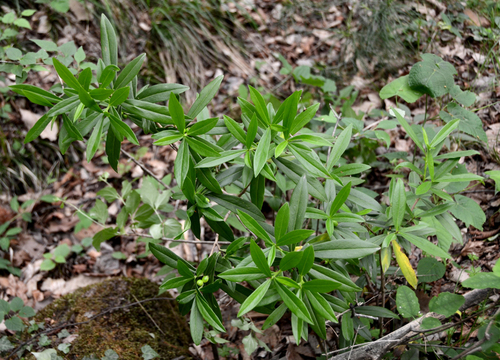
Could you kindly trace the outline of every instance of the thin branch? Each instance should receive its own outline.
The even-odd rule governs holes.
[[[132,295],[137,303],[146,314],[151,321],[152,321],[155,326],[159,331],[159,332],[165,336],[166,335],[164,331],[162,330],[151,316],[144,307],[139,301],[135,295],[133,293]]]
[[[152,177],[167,189],[171,188],[170,187],[160,179],[151,171],[141,162],[137,160],[131,155],[122,148],[121,151],[124,155],[125,155],[137,165],[145,172]]]
[[[216,247],[218,247],[219,244],[226,243],[226,242],[219,242],[219,237],[220,237],[219,233],[216,233],[215,243],[214,241],[213,244],[213,245],[209,255],[210,256],[212,255]],[[223,221],[226,222],[231,212],[229,210],[225,216]],[[230,242],[227,242],[228,243],[230,244]]]

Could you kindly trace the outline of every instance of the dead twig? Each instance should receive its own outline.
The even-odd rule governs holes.
[[[166,188],[164,189],[169,189],[170,187],[160,179],[150,170],[141,162],[137,160],[130,154],[123,149],[121,149],[121,152],[125,155],[137,165],[145,172],[149,175],[151,176],[158,182]]]

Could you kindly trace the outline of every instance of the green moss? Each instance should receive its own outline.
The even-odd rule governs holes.
[[[188,347],[191,342],[189,331],[185,318],[179,314],[176,301],[171,300],[160,300],[146,302],[142,304],[108,312],[85,324],[66,328],[70,333],[79,335],[72,343],[69,354],[64,355],[64,359],[80,359],[87,355],[95,354],[100,359],[106,350],[111,349],[115,351],[122,360],[142,359],[142,347],[148,344],[160,355],[160,359],[172,359],[183,355],[189,358]],[[86,322],[91,317],[106,311],[111,308],[122,306],[142,300],[157,297],[159,286],[146,279],[120,278],[106,281],[80,289],[57,300],[39,313],[36,317],[37,322],[49,322],[53,328],[65,323]],[[50,338],[54,341],[51,346],[55,349],[62,340],[55,334]]]

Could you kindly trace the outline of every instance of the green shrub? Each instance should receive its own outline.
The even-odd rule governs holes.
[[[188,88],[177,84],[163,84],[137,89],[137,75],[146,56],[140,55],[122,69],[117,67],[117,40],[110,22],[103,16],[101,21],[102,59],[98,60],[95,75],[89,67],[75,74],[55,57],[52,63],[64,83],[62,97],[29,85],[13,85],[13,90],[50,109],[27,134],[26,142],[33,140],[51,123],[61,118],[60,146],[63,153],[73,141],[86,139],[86,157],[90,162],[104,139],[109,165],[117,170],[123,139],[139,146],[136,135],[124,119],[128,119],[154,138],[156,146],[172,146],[177,152],[174,167],[176,186],[171,187],[168,180],[145,178],[141,188],[134,190],[129,182],[124,182],[120,194],[110,186],[99,194],[107,201],[119,200],[123,205],[115,226],[106,227],[107,207],[101,199],[87,216],[105,228],[94,236],[94,244],[98,249],[102,242],[127,232],[124,227],[149,229],[148,249],[166,266],[164,272],[176,269],[167,276],[161,289],[179,289],[178,301],[182,314],[190,314],[191,333],[194,343],[199,345],[206,329],[225,332],[215,292],[221,290],[240,303],[239,318],[252,310],[270,315],[262,328],[269,328],[290,310],[293,334],[297,343],[306,338],[310,326],[320,338],[326,338],[325,319],[336,323],[341,315],[341,344],[347,346],[355,342],[358,335],[368,341],[372,338],[370,327],[376,318],[399,318],[385,307],[359,306],[358,301],[365,286],[376,286],[385,291],[384,277],[390,266],[393,253],[403,275],[411,287],[417,288],[417,276],[407,257],[415,246],[428,256],[440,259],[437,264],[452,258],[447,251],[452,243],[463,241],[456,218],[481,230],[485,217],[482,209],[473,201],[459,194],[473,181],[483,181],[483,177],[468,173],[458,160],[478,153],[472,150],[445,152],[454,139],[468,136],[470,140],[482,140],[484,131],[475,124],[475,119],[465,107],[474,104],[473,95],[454,86],[452,66],[433,55],[426,55],[412,69],[409,76],[398,79],[382,90],[382,97],[398,96],[410,102],[423,96],[454,98],[440,114],[445,126],[409,124],[402,109],[391,109],[394,118],[367,128],[356,118],[335,118],[326,133],[314,133],[305,127],[315,116],[319,106],[315,104],[298,113],[301,91],[294,92],[275,110],[256,89],[249,87],[251,102],[240,98],[241,122],[227,117],[210,117],[206,107],[216,94],[222,81],[221,75],[203,89],[187,112],[183,109],[178,96]],[[359,186],[365,181],[356,175],[366,173],[370,166],[358,163],[347,163],[343,157],[346,150],[360,137],[388,140],[381,130],[400,125],[415,145],[415,155],[408,154],[392,171],[389,189],[385,194],[391,205],[376,200],[378,194]],[[189,230],[200,239],[201,218],[216,235],[211,253],[197,265],[186,261],[158,243],[163,240],[182,241],[183,233]],[[399,313],[408,319],[419,315],[418,302],[413,301],[414,291],[402,285],[396,295]],[[431,305],[434,310],[454,314],[462,300],[454,297],[452,303],[441,296]],[[185,220],[184,227],[164,214],[174,211],[169,202],[171,197],[183,201],[188,209],[176,213]],[[498,273],[494,272],[480,282],[486,286],[499,288]],[[273,225],[265,216],[262,210],[265,201],[273,208]],[[205,337],[213,339],[215,334],[207,332]],[[423,272],[428,279],[436,274]],[[437,237],[437,245],[428,239]],[[478,287],[471,282],[463,286]],[[168,100],[168,106],[157,104]],[[353,307],[360,312],[346,311]]]

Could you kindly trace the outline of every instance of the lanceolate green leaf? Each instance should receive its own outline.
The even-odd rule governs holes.
[[[287,309],[286,303],[282,303],[279,307],[274,310],[265,321],[262,327],[262,330],[265,330],[275,324],[278,320],[282,318],[282,317],[285,313]]]
[[[336,281],[342,284],[339,290],[351,292],[361,291],[361,289],[349,278],[345,276],[338,272],[331,269],[320,265],[314,264],[311,270],[309,271],[309,275],[317,279],[323,279]],[[318,256],[317,251],[315,256]]]
[[[403,231],[405,229],[401,229],[400,233],[404,238],[422,250],[434,256],[445,258],[452,258],[449,254],[428,240],[416,236]]]
[[[102,57],[105,65],[117,65],[117,39],[113,27],[107,18],[103,13],[101,16],[101,45]]]
[[[229,117],[225,115],[224,116],[224,121],[227,128],[232,135],[239,141],[243,144],[246,144],[246,136],[245,132],[239,125],[236,121]]]
[[[315,254],[313,246],[307,246],[303,252],[302,260],[301,261],[297,266],[298,272],[299,270],[299,275],[303,276],[307,274],[312,267],[314,263]]]
[[[311,324],[313,321],[303,301],[300,299],[291,291],[285,286],[276,281],[274,283],[276,288],[282,299],[286,305],[291,311],[293,313],[298,317],[303,320]]]
[[[481,176],[473,174],[468,173],[466,174],[460,174],[456,175],[450,174],[446,174],[436,179],[435,178],[435,182],[440,182],[438,183],[447,182],[463,182],[478,181],[482,181],[483,179]]]
[[[177,263],[180,258],[179,256],[174,253],[169,249],[163,246],[153,243],[149,243],[149,247],[154,256],[161,262],[166,265],[170,266],[172,268],[177,268]],[[191,265],[188,266],[192,267]]]
[[[38,137],[48,125],[51,121],[52,117],[47,116],[47,114],[46,114],[40,118],[35,124],[28,132],[24,141],[24,143],[28,143],[32,141]]]
[[[53,101],[36,93],[26,90],[22,91],[18,91],[26,97],[32,102],[39,105],[51,107],[53,106]]]
[[[251,216],[252,218],[262,222],[265,221],[265,218],[261,211],[252,203],[238,197],[224,194],[210,194],[205,195],[211,200],[226,208],[236,214],[239,210]]]
[[[103,114],[101,114],[98,121],[96,126],[93,131],[87,143],[86,154],[87,162],[90,162],[93,157],[95,154],[100,144],[104,123],[105,118],[104,118]]]
[[[202,316],[198,309],[197,304],[196,298],[195,298],[192,305],[191,309],[190,320],[190,330],[193,341],[195,345],[200,345],[203,335],[204,325]]]
[[[190,281],[192,281],[192,279],[190,279],[182,277],[176,277],[170,279],[163,283],[160,287],[162,290],[174,289],[180,287],[184,285]]]
[[[286,136],[290,131],[291,125],[297,113],[298,102],[301,96],[302,90],[298,90],[300,91],[296,91],[285,100],[280,106],[273,120],[273,124],[277,124],[283,120],[283,125],[285,129],[285,138],[288,136]]]
[[[195,167],[198,168],[212,168],[221,164],[229,162],[245,153],[248,150],[231,150],[227,151],[221,152],[219,157],[209,157],[204,159],[197,163]]]
[[[190,137],[185,137],[185,139],[193,150],[199,154],[206,157],[219,157],[221,152],[223,152],[223,149],[199,137],[196,136]]]
[[[182,107],[175,94],[172,92],[170,94],[169,107],[169,111],[172,118],[178,130],[181,134],[184,133],[185,127],[185,118],[184,111]]]
[[[237,316],[240,317],[252,310],[259,304],[266,294],[271,284],[271,279],[268,279],[257,288],[253,292],[243,303],[241,306]]]
[[[214,329],[218,331],[224,332],[226,331],[221,321],[204,298],[201,294],[196,294],[196,302],[198,309],[203,317],[210,325],[214,327]]]
[[[277,240],[277,245],[280,246],[295,244],[297,244],[304,240],[305,240],[314,233],[314,230],[299,229],[290,232],[283,236],[279,238],[278,242]],[[277,222],[279,220],[276,220],[276,224]]]
[[[324,188],[316,178],[309,176],[303,168],[297,164],[288,160],[282,158],[276,159],[277,158],[272,158],[273,161],[284,174],[292,181],[297,184],[301,179],[301,177],[305,175],[307,180],[307,191],[313,196],[318,199],[322,201],[327,201],[326,194]]]
[[[430,145],[431,148],[437,145],[447,138],[451,132],[455,130],[459,125],[460,120],[459,119],[455,119],[444,126],[432,140],[431,144]]]
[[[394,226],[398,232],[402,222],[405,214],[406,204],[406,193],[402,179],[397,179],[396,184],[394,187],[392,194],[391,201],[392,208],[391,208]]]
[[[179,147],[175,161],[174,168],[174,172],[175,178],[181,189],[183,188],[184,180],[187,178],[190,166],[190,158],[189,149],[186,141],[182,141],[181,145]]]
[[[297,266],[301,261],[303,256],[303,252],[297,252],[293,251],[288,253],[281,259],[280,264],[280,270],[283,271],[287,271]]]
[[[18,84],[14,85],[10,85],[9,88],[15,92],[21,95],[23,95],[24,91],[28,91],[32,93],[35,93],[40,96],[48,100],[53,103],[56,103],[62,101],[62,99],[53,94],[38,87],[32,85],[26,84]]]
[[[53,64],[58,74],[65,83],[72,88],[78,91],[81,87],[80,83],[78,81],[69,70],[68,68],[55,58],[53,60]]]
[[[260,93],[254,88],[251,86],[249,86],[250,94],[252,100],[255,106],[255,108],[260,119],[267,125],[271,124],[270,123],[269,115],[267,111],[266,105],[264,99]]]
[[[219,119],[217,118],[212,118],[201,121],[198,121],[188,128],[188,130],[187,134],[191,136],[198,135],[202,135],[207,133],[216,126]]]
[[[168,110],[165,106],[154,104],[144,101],[129,99],[122,103],[121,105],[125,112],[151,121],[160,123],[168,125],[173,124],[173,121]]]
[[[257,245],[253,239],[251,240],[250,241],[250,253],[252,257],[252,259],[255,264],[263,273],[270,277],[272,276],[271,272],[271,268],[270,270],[268,265],[264,253],[261,248]]]
[[[351,187],[351,182],[350,182],[342,188],[337,194],[330,208],[330,217],[336,214],[343,204],[344,204],[348,197],[350,193]]]
[[[256,115],[254,115],[251,120],[248,126],[245,142],[247,149],[250,149],[255,139],[257,133],[258,127],[258,123]]]
[[[238,282],[256,280],[267,277],[259,268],[255,267],[251,267],[245,266],[247,267],[236,268],[225,271],[217,276],[223,279],[234,282]]]
[[[99,89],[103,90],[105,89],[112,83],[116,76],[116,72],[120,70],[119,69],[116,65],[109,65],[104,68],[104,69],[98,78],[99,83],[101,83]]]
[[[271,130],[272,129],[268,128],[260,140],[257,147],[254,158],[254,176],[257,177],[264,166],[268,158],[269,149],[271,140]]]
[[[303,288],[312,292],[316,292],[327,293],[337,289],[342,285],[340,283],[330,280],[318,279],[315,279],[308,281],[303,284]]]
[[[272,244],[272,242],[269,236],[266,231],[262,228],[263,227],[256,222],[252,217],[243,212],[239,210],[238,211],[238,215],[243,224],[252,232],[259,238],[263,240],[268,244]]]
[[[289,143],[288,147],[292,152],[297,159],[306,169],[310,173],[315,176],[320,177],[330,178],[330,174],[326,170],[322,163],[312,150],[303,147],[297,144],[293,144]]]
[[[337,164],[343,154],[349,145],[352,134],[352,125],[350,124],[341,132],[336,141],[331,151],[330,155],[328,159],[326,168],[329,173],[332,170],[333,166]]]
[[[301,229],[305,217],[305,213],[307,206],[308,197],[306,177],[305,178],[305,174],[300,180],[293,191],[292,196],[290,202],[290,219],[288,227],[288,231],[291,231]]]
[[[191,107],[187,115],[191,119],[195,119],[198,115],[208,104],[214,97],[218,90],[222,81],[224,76],[220,75],[212,81],[202,90],[200,94]]]
[[[276,216],[275,225],[275,238],[279,246],[279,241],[286,233],[288,228],[289,218],[290,216],[289,205],[288,201],[281,206],[281,207]]]
[[[139,100],[155,103],[169,100],[171,92],[178,94],[185,92],[190,88],[186,86],[179,84],[160,84],[151,86],[137,94],[136,98]]]
[[[305,293],[315,311],[316,311],[322,316],[327,319],[336,323],[338,322],[337,318],[330,304],[324,299],[322,295],[316,292],[312,292],[308,290],[305,290]]]
[[[360,258],[373,253],[379,250],[379,247],[370,242],[361,240],[350,239],[348,240],[332,240],[327,242],[315,244],[314,246],[316,257],[327,259],[353,259]]]
[[[146,55],[145,54],[141,54],[130,62],[120,73],[113,86],[117,89],[128,85],[132,80],[139,72],[142,66],[142,64]]]
[[[139,143],[135,134],[129,126],[122,120],[115,116],[111,114],[108,114],[109,120],[110,118],[111,125],[115,131],[118,131],[122,136],[127,137],[128,140],[132,143],[138,146],[139,146]]]
[[[115,106],[119,105],[125,101],[128,98],[130,90],[130,87],[127,86],[119,89],[114,92],[110,100],[110,104],[111,106]]]
[[[121,145],[121,140],[117,138],[114,130],[110,129],[107,134],[105,149],[106,155],[108,156],[108,160],[111,167],[116,171],[118,171],[118,163],[120,155]]]
[[[293,135],[302,129],[314,116],[318,110],[319,106],[319,103],[317,104],[312,105],[298,115],[296,117],[293,121],[292,126],[291,124],[290,134]]]
[[[70,136],[77,140],[81,141],[83,140],[83,136],[81,135],[79,131],[70,119],[65,115],[63,115],[63,124],[67,131]]]
[[[409,136],[419,148],[423,153],[424,151],[423,147],[415,133],[406,120],[398,111],[397,109],[392,109],[397,119],[400,124],[404,129]]]
[[[92,78],[92,70],[89,68],[87,68],[80,72],[80,73],[78,77],[78,81],[83,89],[87,92],[88,92],[89,88]]]

